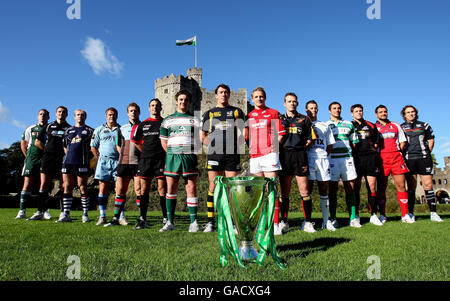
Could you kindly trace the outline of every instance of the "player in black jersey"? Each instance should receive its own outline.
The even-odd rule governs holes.
[[[149,196],[152,178],[156,178],[158,183],[158,191],[161,209],[163,216],[163,224],[167,223],[166,194],[166,181],[163,173],[165,162],[165,152],[162,147],[159,135],[162,121],[161,113],[162,107],[160,100],[156,98],[150,100],[149,105],[150,118],[147,119],[139,124],[133,134],[131,140],[141,152],[138,165],[137,175],[140,179],[140,217],[135,228],[137,230],[147,228],[148,226],[146,219],[149,202]]]
[[[312,201],[308,185],[308,180],[309,172],[307,150],[312,144],[314,139],[314,135],[312,129],[312,123],[309,117],[297,112],[298,99],[295,93],[289,92],[284,96],[284,105],[286,108],[286,113],[281,116],[281,122],[286,131],[286,135],[282,137],[280,152],[280,160],[282,168],[279,173],[280,177],[281,195],[281,204],[279,204],[281,211],[281,220],[278,224],[278,211],[276,208],[274,221],[275,225],[274,231],[275,235],[281,235],[289,230],[287,218],[289,207],[289,198],[293,177],[295,176],[301,197],[301,201],[305,218],[301,229],[306,232],[315,232],[311,219],[312,205]]]
[[[403,152],[406,164],[409,170],[406,176],[408,191],[408,209],[410,217],[414,220],[414,216],[415,192],[417,184],[417,174],[419,174],[422,182],[425,193],[425,197],[430,209],[430,217],[431,221],[441,222],[443,221],[436,212],[436,196],[433,187],[433,182],[432,178],[433,170],[433,163],[431,155],[434,145],[434,140],[435,136],[431,127],[428,123],[424,122],[418,120],[418,111],[413,105],[407,105],[402,109],[401,114],[405,121],[401,126],[407,137],[407,144]]]
[[[59,106],[56,111],[56,121],[49,124],[40,131],[35,141],[35,146],[44,151],[44,154],[41,161],[40,176],[40,186],[38,202],[38,211],[28,220],[41,220],[44,216],[44,212],[48,210],[49,192],[51,181],[54,177],[60,179],[62,188],[61,170],[64,154],[63,141],[64,133],[70,126],[66,121],[68,112],[67,108],[63,106]]]
[[[217,100],[217,106],[205,112],[202,118],[202,129],[200,134],[200,138],[203,145],[207,147],[207,165],[209,184],[207,199],[208,217],[208,222],[205,227],[204,232],[211,232],[215,230],[214,203],[214,193],[215,185],[214,180],[216,176],[225,174],[226,177],[234,177],[238,175],[241,169],[240,162],[240,156],[243,152],[239,145],[244,146],[243,132],[245,115],[242,110],[229,104],[230,94],[230,87],[224,84],[219,84],[215,90],[215,96]]]
[[[370,223],[381,227],[384,224],[377,218],[377,209],[376,186],[377,178],[380,172],[380,161],[378,151],[378,146],[380,142],[380,135],[375,125],[363,118],[363,106],[360,104],[356,104],[351,107],[351,113],[353,117],[352,123],[354,126],[360,142],[356,144],[353,153],[355,161],[355,165],[358,177],[355,181],[355,189],[354,187],[356,206],[356,217],[359,222],[359,212],[360,198],[361,180],[364,177],[368,193],[368,201],[371,214]]]
[[[64,135],[63,144],[65,155],[62,166],[63,188],[64,189],[62,203],[61,214],[58,222],[71,222],[70,213],[73,197],[73,190],[76,184],[80,190],[82,207],[83,209],[82,220],[83,224],[89,221],[88,214],[89,204],[89,200],[87,196],[87,184],[90,160],[93,156],[90,150],[90,142],[94,129],[86,125],[85,122],[87,115],[86,111],[78,109],[74,113],[75,125],[67,129]]]

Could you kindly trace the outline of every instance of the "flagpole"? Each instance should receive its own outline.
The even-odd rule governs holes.
[[[196,35],[195,38],[195,68],[197,68],[197,44]]]

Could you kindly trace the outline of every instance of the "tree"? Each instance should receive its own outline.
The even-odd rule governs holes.
[[[20,190],[22,182],[21,171],[23,165],[24,157],[21,150],[20,146],[20,142],[15,142],[8,148],[0,150],[0,193],[4,194],[11,192],[16,192]]]

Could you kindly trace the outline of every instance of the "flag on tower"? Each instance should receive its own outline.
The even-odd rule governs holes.
[[[186,40],[176,40],[176,44],[177,46],[190,45],[196,46],[196,36],[193,37]]]

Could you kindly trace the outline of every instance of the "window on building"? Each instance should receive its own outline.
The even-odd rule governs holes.
[[[420,181],[420,186],[422,186],[422,181]]]
[[[433,178],[433,185],[437,184],[436,183],[436,182]]]
[[[439,185],[442,185],[442,182],[440,178],[438,181]]]
[[[166,94],[168,94],[168,89],[165,89],[164,92]]]
[[[447,179],[444,179],[443,181],[445,186],[447,183]]]

